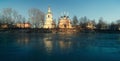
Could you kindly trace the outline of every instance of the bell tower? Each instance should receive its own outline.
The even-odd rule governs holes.
[[[48,12],[46,16],[46,19],[52,19],[50,20],[54,19],[52,17],[52,13],[50,7],[48,7]]]
[[[44,28],[55,28],[55,25],[53,20],[53,16],[51,10],[51,9],[52,8],[48,7],[48,11],[46,15],[46,20],[44,26]]]

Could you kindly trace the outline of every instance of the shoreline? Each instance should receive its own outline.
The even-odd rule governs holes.
[[[8,29],[0,29],[0,33],[8,32],[17,33],[120,33],[120,30],[112,30],[106,29],[102,30],[98,29],[91,30],[87,29],[88,30],[82,29],[78,29],[80,30],[74,29],[50,29],[36,28],[27,28],[23,29],[17,28],[10,28],[12,29],[6,28]]]

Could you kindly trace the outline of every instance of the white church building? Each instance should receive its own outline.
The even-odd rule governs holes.
[[[53,17],[50,7],[48,7],[48,11],[46,15],[46,20],[44,24],[44,28],[46,29],[50,29],[55,28],[55,24],[53,20]]]

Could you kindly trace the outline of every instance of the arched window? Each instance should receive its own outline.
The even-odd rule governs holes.
[[[50,18],[50,15],[48,15],[48,18]]]

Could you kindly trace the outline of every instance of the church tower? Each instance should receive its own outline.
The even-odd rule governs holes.
[[[53,20],[53,17],[50,7],[48,7],[48,11],[46,15],[46,20],[44,26],[44,28],[50,28],[48,29],[55,28],[55,24]]]

